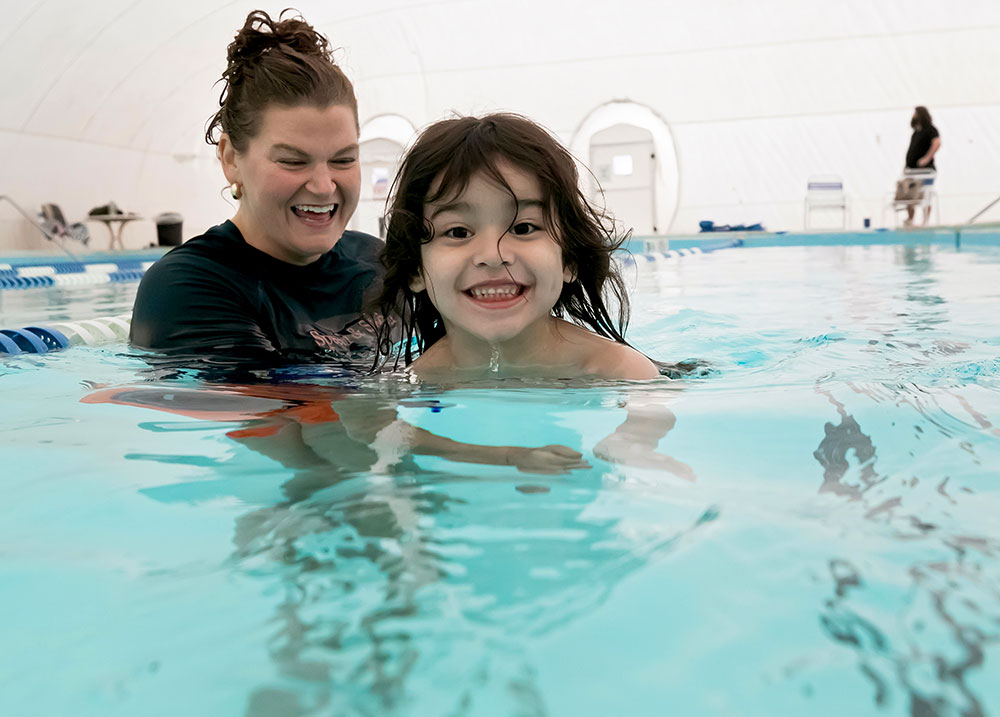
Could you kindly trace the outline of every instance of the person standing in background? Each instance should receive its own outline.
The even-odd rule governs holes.
[[[934,157],[941,145],[939,132],[932,122],[931,116],[927,108],[923,106],[916,106],[911,121],[913,132],[905,161],[904,175],[916,172],[923,174],[928,170],[936,171]],[[906,208],[907,212],[906,226],[912,226],[915,209],[915,204],[908,204]],[[928,202],[924,207],[924,224],[927,224],[932,206]],[[923,187],[928,187],[934,182],[934,174],[924,178]]]

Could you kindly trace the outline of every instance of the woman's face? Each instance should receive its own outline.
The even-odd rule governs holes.
[[[225,133],[220,140],[220,154],[227,179],[240,185],[243,193],[234,221],[250,245],[280,260],[297,265],[308,265],[333,248],[340,238],[357,206],[361,181],[357,125],[352,109],[341,104],[325,107],[272,105],[263,111],[258,132],[249,142],[245,152],[237,152]]]

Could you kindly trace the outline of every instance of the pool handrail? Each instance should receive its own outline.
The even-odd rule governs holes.
[[[980,216],[984,214],[995,205],[1000,201],[1000,196],[998,196],[985,207],[970,218],[965,224],[973,224]]]
[[[69,250],[65,246],[56,236],[47,230],[38,222],[11,197],[7,195],[0,195],[0,202],[5,200],[9,203],[33,226],[37,229],[50,241],[54,243],[74,261],[80,261],[78,257]]]

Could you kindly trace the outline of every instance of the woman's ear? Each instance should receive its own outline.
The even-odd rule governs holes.
[[[227,133],[223,132],[220,136],[217,149],[219,157],[225,177],[230,184],[235,183],[241,183],[240,173],[237,161],[237,153]]]
[[[418,270],[417,274],[409,281],[409,288],[415,293],[419,293],[427,288],[423,277],[422,272]]]
[[[571,283],[576,280],[577,276],[575,269],[568,265],[564,265],[563,274],[563,283]]]

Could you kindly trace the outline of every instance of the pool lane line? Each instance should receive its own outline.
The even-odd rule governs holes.
[[[42,326],[30,326],[17,329],[0,329],[0,355],[12,355],[25,353],[42,354],[78,345],[94,346],[127,340],[129,335],[131,314],[121,314],[68,322],[59,322]]]
[[[149,260],[122,260],[111,262],[105,260],[92,262],[56,262],[15,265],[8,263],[0,264],[0,289],[25,289],[45,287],[65,287],[139,281],[154,262]]]
[[[706,242],[704,246],[652,252],[615,254],[615,258],[625,266],[642,266],[659,262],[665,259],[670,260],[708,253],[723,249],[735,248],[744,246],[744,241],[738,238],[714,242]]]

